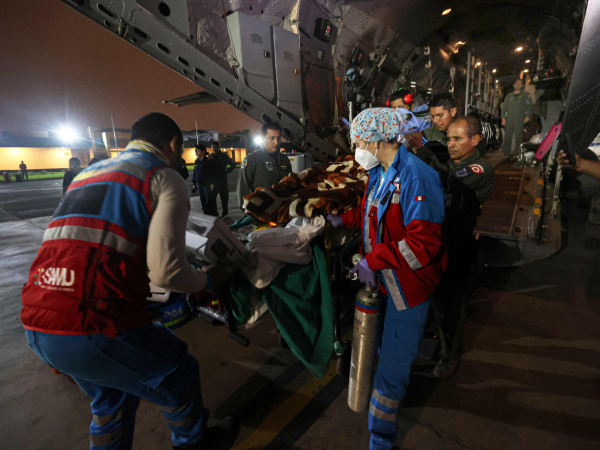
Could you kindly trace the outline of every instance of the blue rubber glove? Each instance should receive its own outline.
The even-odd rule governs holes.
[[[362,258],[353,268],[350,272],[350,276],[356,274],[358,279],[367,286],[373,288],[377,286],[376,276],[375,272],[371,270],[367,262],[366,258]]]
[[[342,225],[343,224],[343,220],[340,216],[332,214],[328,214],[326,218],[326,220],[332,224],[332,226],[336,228]]]

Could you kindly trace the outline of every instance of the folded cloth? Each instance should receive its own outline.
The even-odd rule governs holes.
[[[258,288],[263,288],[269,285],[286,263],[302,265],[311,262],[312,254],[310,243],[313,238],[321,234],[324,229],[325,221],[323,217],[311,219],[300,218],[292,221],[284,228],[280,227],[258,230],[249,234],[246,247],[249,251],[249,265],[239,268],[252,285]]]
[[[244,207],[247,213],[264,222],[276,224],[286,224],[294,217],[313,217],[329,213],[340,214],[360,204],[362,199],[368,174],[355,160],[353,156],[345,156],[340,158],[334,163],[325,164],[317,168],[310,168],[298,174],[293,174],[283,178],[281,182],[271,187],[256,188],[255,192],[244,197]]]

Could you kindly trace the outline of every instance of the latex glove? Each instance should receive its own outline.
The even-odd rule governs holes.
[[[373,288],[377,286],[376,275],[374,271],[372,271],[368,265],[366,258],[362,258],[353,268],[350,272],[350,276],[356,274],[358,279],[367,286]]]
[[[328,214],[326,218],[326,220],[332,224],[332,226],[336,228],[342,225],[343,224],[343,220],[340,216],[332,214]]]

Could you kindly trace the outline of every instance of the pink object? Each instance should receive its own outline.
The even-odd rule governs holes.
[[[562,123],[558,123],[553,126],[550,130],[547,135],[542,142],[539,147],[535,154],[535,159],[541,162],[546,155],[559,134],[560,134],[562,127]]]

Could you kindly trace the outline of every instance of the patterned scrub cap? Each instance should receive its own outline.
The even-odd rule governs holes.
[[[390,141],[397,138],[401,135],[429,128],[430,124],[422,120],[415,117],[413,113],[405,109],[399,108],[394,109],[383,107],[365,109],[359,113],[352,123],[351,130],[351,139],[369,142]]]

